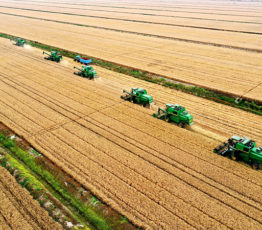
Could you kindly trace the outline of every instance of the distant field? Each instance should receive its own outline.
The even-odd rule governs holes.
[[[101,1],[71,3],[66,1],[59,3],[51,1],[5,1],[0,3],[0,19],[5,22],[0,25],[0,31],[83,53],[128,66],[145,70],[184,82],[241,96],[262,101],[262,18],[261,4],[255,2],[245,8],[245,4],[229,3],[232,7],[226,7],[224,2],[201,2],[196,6],[191,3],[167,2],[162,4],[155,2],[148,6],[148,2],[138,2],[131,4],[131,2],[112,2],[110,6]]]

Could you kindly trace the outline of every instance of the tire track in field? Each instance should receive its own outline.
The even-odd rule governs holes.
[[[17,9],[27,11],[39,12],[46,13],[55,14],[59,14],[73,16],[79,16],[89,18],[94,18],[110,20],[122,21],[129,22],[141,23],[146,24],[150,24],[168,26],[174,27],[189,28],[207,30],[220,31],[227,32],[240,33],[249,34],[262,35],[262,32],[256,32],[240,30],[225,29],[212,27],[196,26],[190,25],[186,25],[170,23],[165,23],[148,21],[142,20],[128,19],[124,19],[101,16],[94,16],[90,15],[78,14],[62,12],[55,11],[41,10],[25,8],[14,7],[0,6],[0,8]]]
[[[262,52],[262,49],[247,48],[238,46],[222,44],[223,43],[216,43],[208,42],[197,40],[188,39],[176,37],[172,37],[154,34],[138,32],[127,30],[123,30],[110,28],[106,27],[83,24],[67,22],[62,21],[58,20],[47,19],[35,17],[16,14],[1,12],[0,10],[0,14],[5,15],[17,17],[25,18],[42,21],[53,22],[61,24],[71,25],[76,26],[92,28],[102,30],[117,32],[121,33],[132,34],[146,37],[150,37],[163,39],[168,40],[172,40],[190,43],[194,44],[198,44],[212,46],[225,48],[230,49],[240,50],[248,52],[257,53]]]

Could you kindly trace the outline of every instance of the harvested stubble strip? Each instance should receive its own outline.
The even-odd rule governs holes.
[[[181,165],[176,164],[172,159],[166,157],[160,152],[155,151],[149,147],[140,144],[133,139],[131,139],[121,133],[114,131],[112,127],[107,123],[103,124],[99,122],[94,122],[94,119],[87,118],[86,120],[80,120],[79,122],[83,125],[93,129],[101,135],[109,139],[118,146],[120,145],[124,153],[126,148],[127,149],[137,156],[143,159],[136,159],[135,163],[140,160],[145,159],[145,161],[150,162],[151,166],[155,165],[164,170],[172,176],[172,175],[188,183],[206,193],[213,195],[213,198],[218,199],[234,208],[237,207],[237,209],[247,214],[248,216],[253,215],[262,222],[262,218],[260,218],[259,212],[259,206],[256,208],[257,203],[253,202],[242,196],[228,189],[221,185],[217,184],[205,177]],[[103,146],[107,146],[99,137],[98,145],[97,147]],[[161,186],[157,179],[159,174],[156,174],[153,178],[157,184]],[[248,204],[240,202],[238,199],[241,199],[254,206],[249,206]],[[76,136],[80,132],[81,128],[79,127],[77,132],[75,134]],[[133,158],[130,155],[126,155],[127,159]],[[116,158],[122,162],[123,158]],[[70,127],[75,125],[67,125],[69,130]],[[107,152],[112,154],[114,150]],[[149,174],[153,173],[152,169]],[[142,172],[146,172],[145,168]],[[124,156],[126,154],[120,153]],[[173,190],[174,186],[170,188]],[[127,163],[124,160],[123,163]],[[132,164],[129,166],[132,168]],[[167,183],[163,183],[164,186]],[[101,143],[104,143],[102,146]],[[135,170],[138,168],[134,168]],[[225,191],[226,193],[222,192]]]
[[[262,187],[262,175],[253,170],[245,170],[244,175],[243,174],[243,168],[244,166],[228,160],[222,157],[218,157],[217,155],[211,154],[214,147],[221,143],[220,142],[214,141],[198,135],[189,131],[177,128],[176,125],[170,125],[169,123],[160,121],[160,124],[158,119],[152,119],[151,113],[146,113],[150,116],[145,117],[145,113],[148,111],[126,102],[126,107],[125,104],[113,107],[115,110],[124,115],[129,116],[133,113],[133,119],[140,120],[135,122],[142,122],[147,129],[153,128],[153,131],[147,133],[151,135],[154,133],[156,136],[160,131],[160,130],[164,131],[166,136],[170,137],[162,140],[166,142],[173,146],[177,146],[177,148],[181,148],[179,143],[182,142],[185,135],[184,143],[191,142],[191,145],[186,145],[183,145],[183,150],[190,152],[198,157],[200,157],[205,160],[209,159],[212,163],[218,165],[216,166],[224,167],[233,172],[237,175],[240,175],[247,180],[256,184]],[[201,148],[201,151],[196,153],[191,151],[192,144],[196,146],[196,148]],[[175,135],[175,140],[172,141],[172,139]],[[125,124],[130,125],[125,122]],[[154,131],[157,129],[159,131]],[[193,137],[189,139],[188,137]],[[205,146],[205,149],[202,147]]]
[[[118,168],[117,172],[120,177],[123,175],[131,175],[126,177],[128,178],[123,177],[127,182],[132,181],[132,186],[136,186],[138,190],[140,189],[150,197],[157,200],[159,203],[167,208],[173,208],[167,200],[176,199],[176,205],[174,209],[181,207],[185,209],[179,209],[178,215],[182,215],[184,219],[190,214],[189,222],[192,221],[207,227],[214,226],[215,221],[208,217],[203,213],[189,205],[186,202],[191,201],[190,203],[201,208],[206,214],[210,214],[210,206],[214,207],[217,205],[217,201],[213,199],[180,181],[179,181],[167,172],[165,172],[158,168],[154,167],[151,163],[144,161],[140,158],[134,157],[132,151],[131,153],[101,137],[76,125],[71,125],[66,125],[66,129],[70,131],[70,133],[64,132],[61,131],[61,138],[65,139],[64,136],[76,135],[74,142],[72,139],[71,143],[77,143],[75,146],[82,153],[88,152],[87,157],[89,157],[92,153],[91,149],[86,150],[86,143],[89,143],[102,151],[106,151],[106,155],[94,149],[93,156],[99,158],[103,164],[103,165],[113,172]],[[236,212],[236,216],[242,215],[220,203],[220,213],[219,215],[215,209],[213,214],[215,219],[219,218],[220,215],[223,216],[229,215],[229,213],[223,215],[227,208],[231,215]],[[249,209],[254,211],[259,218],[260,215],[256,209]],[[243,210],[248,207],[238,202],[239,206],[243,206]],[[204,186],[203,191],[208,192],[208,186]],[[159,165],[161,169],[166,166],[161,162]],[[247,218],[243,215],[242,224],[247,225],[243,221]],[[193,201],[198,199],[202,201],[200,206],[198,202]],[[92,127],[96,133],[99,129],[96,127]],[[181,202],[177,197],[182,198],[185,202]],[[204,209],[205,200],[208,204]],[[232,207],[238,203],[234,201]],[[85,139],[86,141],[80,141],[81,138]],[[194,191],[187,193],[190,189]],[[204,218],[204,223],[200,220]],[[252,223],[255,225],[258,223],[254,222]],[[158,194],[162,194],[159,198]],[[171,198],[174,194],[175,198]],[[114,137],[110,136],[111,140]],[[136,177],[136,180],[131,179]],[[138,182],[140,178],[141,183]],[[213,194],[218,191],[213,192]]]
[[[39,229],[54,230],[63,229],[61,225],[53,221],[49,215],[47,211],[40,207],[39,203],[30,196],[29,192],[20,186],[6,169],[0,167],[0,188],[1,194],[9,198],[9,202],[14,202],[7,207],[8,210],[3,210],[8,213],[16,212],[17,209],[23,216],[23,217],[11,218],[12,223],[9,224],[15,229],[27,229],[25,230],[34,229],[32,230]],[[3,205],[8,203],[2,202]],[[1,211],[2,213],[2,206]]]
[[[136,138],[141,143],[141,139],[147,145],[157,150],[162,150],[168,156],[184,164],[185,164],[199,172],[212,178],[216,181],[220,183],[228,186],[248,197],[251,197],[258,202],[261,202],[261,187],[254,184],[248,181],[248,178],[244,177],[240,178],[239,176],[232,173],[226,173],[226,171],[218,166],[215,171],[213,161],[210,161],[212,165],[208,165],[206,160],[199,160],[196,151],[201,153],[202,152],[211,158],[216,159],[216,155],[209,154],[212,149],[212,145],[208,145],[208,140],[200,137],[195,134],[185,130],[179,130],[176,126],[173,134],[164,131],[160,132],[161,127],[163,122],[157,122],[158,120],[152,117],[144,117],[144,122],[154,124],[156,121],[155,128],[153,125],[149,126],[146,124],[142,125],[141,121],[135,119],[137,112],[135,113],[130,112],[128,117],[120,113],[114,109],[107,109],[103,112],[115,120],[116,119],[122,122],[121,126],[117,126],[118,122],[114,121],[116,128],[121,128],[127,130],[134,126],[134,131],[125,132],[132,138]],[[190,140],[190,145],[183,145],[186,151],[183,155],[183,158],[174,153],[178,152],[183,143],[188,143]],[[96,119],[100,119],[101,122],[114,122],[106,117],[102,119],[98,116]],[[197,145],[199,143],[205,143],[202,147]],[[199,147],[190,148],[194,145]],[[123,124],[127,125],[125,129]],[[141,133],[136,131],[140,129]],[[145,136],[144,133],[150,134]],[[94,119],[94,115],[91,115]],[[156,128],[158,124],[159,128]],[[235,167],[241,167],[240,165]],[[225,178],[225,172],[227,175]]]
[[[74,107],[69,109],[73,111],[78,111],[82,113],[86,112],[86,110],[90,107],[94,109],[100,109],[102,105],[103,106],[112,104],[111,100],[106,101],[102,101],[99,103],[93,101],[98,98],[95,92],[93,93],[95,94],[87,94],[87,91],[85,91],[78,87],[74,88],[74,85],[70,83],[58,83],[60,87],[53,87],[58,84],[57,82],[54,82],[54,83],[51,87],[47,85],[46,84],[47,79],[43,80],[35,80],[34,81],[33,76],[28,79],[28,75],[25,77],[19,77],[19,79],[16,79],[17,81],[27,85],[27,87],[31,87],[33,84],[39,91],[40,92],[46,92],[41,94],[45,98],[50,98],[54,99],[54,102],[60,102],[58,103],[69,105]],[[80,82],[78,83],[82,84],[84,83]],[[38,83],[33,83],[36,82]]]
[[[49,147],[52,143],[52,148],[58,161],[62,158],[70,164],[73,171],[77,168],[81,169],[86,175],[84,177],[87,179],[91,180],[93,185],[99,186],[100,191],[103,192],[108,191],[112,194],[111,199],[116,200],[121,200],[129,205],[128,209],[123,213],[129,212],[133,209],[132,213],[142,215],[146,217],[146,223],[152,226],[160,226],[161,222],[162,221],[168,225],[166,226],[183,226],[183,228],[192,228],[179,218],[173,215],[163,207],[154,202],[144,194],[138,191],[133,187],[126,183],[121,180],[118,176],[114,175],[104,168],[98,163],[92,162],[85,157],[79,152],[70,147],[64,141],[59,139],[55,136],[49,133],[48,133],[41,137],[43,138],[36,140],[41,144]],[[63,138],[71,139],[70,135]],[[103,181],[103,185],[101,187],[101,181]],[[76,163],[75,159],[77,159],[77,166]],[[161,216],[162,220],[158,218]],[[89,144],[88,148],[91,148]]]
[[[12,108],[16,109],[16,111],[21,111],[21,114],[28,114],[32,120],[37,121],[37,124],[43,128],[45,128],[55,124],[55,123],[51,121],[46,117],[41,115],[41,110],[36,107],[37,106],[31,107],[31,103],[28,103],[23,100],[26,96],[22,94],[20,95],[18,94],[15,98],[13,95],[11,96],[8,94],[3,90],[4,91],[0,91],[0,98],[5,98],[5,103],[8,105],[12,105]],[[1,84],[0,82],[0,87],[2,87]]]
[[[5,83],[13,87],[20,92],[25,94],[31,97],[35,100],[39,102],[43,103],[52,109],[60,113],[62,113],[69,117],[73,119],[77,117],[75,114],[71,114],[73,113],[66,110],[60,106],[56,104],[55,104],[44,95],[41,91],[39,92],[29,86],[27,87],[21,83],[19,85],[19,79],[16,83],[15,80],[13,80],[7,79],[9,80],[5,80]],[[65,102],[66,104],[66,99]]]
[[[157,85],[126,76],[119,74],[118,82],[122,82],[123,85],[129,84],[131,87],[135,85],[139,85],[147,89],[154,98],[158,98],[157,99],[158,106],[160,101],[165,102],[169,101],[179,103],[189,109],[194,116],[196,121],[201,124],[208,125],[208,127],[214,128],[216,130],[221,130],[221,126],[224,133],[227,131],[228,135],[223,138],[225,139],[233,133],[239,133],[240,136],[242,132],[249,133],[251,134],[247,134],[252,137],[259,142],[261,140],[262,143],[262,132],[259,132],[259,125],[257,121],[257,116],[253,114],[247,113],[243,111],[209,101],[196,97],[184,94],[173,90],[171,91],[167,89]],[[109,78],[111,82],[107,81],[104,83],[108,87],[111,83],[113,86],[110,91],[107,89],[103,89],[104,93],[106,93],[105,91],[111,92],[112,97],[116,95],[121,91],[121,87],[116,87],[115,81],[115,77]],[[103,78],[108,78],[111,72],[106,70],[103,70]],[[243,116],[247,116],[247,115],[251,118],[246,121],[245,125],[241,122],[244,120],[240,118]],[[85,88],[86,90],[90,90],[91,85],[86,85]],[[243,115],[239,116],[235,115],[235,113],[240,113]],[[247,124],[250,129],[246,130]],[[152,111],[148,110],[151,115]],[[163,102],[160,106],[164,106]],[[197,113],[201,113],[199,117]],[[205,111],[202,111],[204,107]],[[127,110],[123,110],[124,113]],[[232,110],[234,111],[232,116]],[[102,71],[100,68],[99,72]],[[97,87],[97,92],[99,89]],[[125,78],[122,80],[120,79]]]
[[[163,102],[169,102],[178,103],[186,107],[189,111],[194,117],[198,124],[202,126],[216,130],[219,134],[223,130],[223,136],[217,136],[222,140],[226,140],[230,136],[235,133],[239,135],[248,135],[259,143],[262,142],[262,132],[260,129],[259,117],[253,114],[220,104],[189,95],[176,91],[167,89],[157,85],[126,76],[119,74],[117,81],[122,83],[123,85],[128,84],[124,82],[129,82],[129,86],[139,85],[142,87],[146,88],[155,99],[157,98],[156,102],[158,106],[165,106]],[[110,77],[110,71],[104,71],[104,78],[107,78],[106,85],[108,86],[112,84],[111,92],[120,92],[121,87],[116,88],[114,83],[115,77]],[[251,119],[246,120],[244,125],[242,117],[247,115]],[[127,109],[123,109],[122,113],[128,113]],[[148,110],[148,114],[152,114],[152,110]],[[131,107],[130,102],[126,107]],[[251,128],[248,131],[246,128],[247,126]],[[122,77],[124,79],[121,81]],[[147,111],[143,111],[144,113]]]
[[[3,120],[1,121],[7,121],[8,123],[7,122],[8,125],[13,123],[13,125],[16,124],[24,129],[24,134],[34,133],[35,132],[40,129],[40,126],[36,125],[36,124],[25,117],[23,116],[22,111],[18,112],[13,109],[11,108],[13,107],[8,106],[0,101],[1,108],[3,108],[0,113],[2,114]],[[11,121],[13,121],[14,122],[9,122]],[[16,125],[15,126],[16,128]]]
[[[20,108],[21,111],[27,110],[28,112],[24,114],[29,114],[31,118],[37,118],[35,121],[40,122],[41,126],[47,127],[53,125],[58,122],[61,122],[65,120],[65,117],[60,115],[57,111],[52,109],[47,105],[35,100],[31,97],[12,88],[5,84],[0,83],[0,87],[3,87],[4,90],[0,93],[9,101],[17,104],[16,106]],[[36,114],[36,116],[35,117],[32,115]]]
[[[94,179],[90,179],[88,174],[87,174],[81,169],[76,165],[69,162],[62,157],[56,155],[50,154],[56,151],[56,149],[52,149],[47,143],[43,144],[42,138],[41,140],[34,138],[30,141],[33,145],[38,147],[38,150],[59,166],[63,170],[69,174],[74,178],[80,183],[87,188],[94,194],[106,203],[116,210],[118,210],[121,214],[125,215],[128,219],[134,223],[139,227],[146,229],[152,229],[159,227],[142,213],[137,212],[135,209],[130,207],[129,203],[121,199],[115,191],[112,192],[106,189],[103,183],[99,182]]]
[[[141,170],[133,170],[141,164],[145,165],[142,170],[150,169],[155,170],[155,167],[151,168],[150,164],[139,161],[141,159],[132,159],[132,153],[127,152],[113,143],[106,141],[104,138],[84,129],[77,125],[67,125],[70,132],[63,130],[56,130],[54,133],[62,139],[68,139],[68,143],[73,143],[74,148],[76,148],[86,156],[82,159],[91,159],[95,161],[98,159],[107,170],[113,174],[115,174],[126,183],[140,191],[155,202],[166,208],[169,211],[186,220],[194,226],[198,228],[201,226],[205,226],[207,228],[214,226],[221,228],[221,225],[209,217],[182,200],[178,199],[164,189],[157,185],[157,182],[152,182],[150,177],[141,175]],[[127,166],[124,159],[129,159]],[[90,147],[98,144],[96,143],[101,143],[96,147]],[[80,139],[82,138],[86,139],[86,142]],[[88,142],[92,146],[87,147]],[[171,199],[176,201],[170,203]],[[164,176],[160,173],[159,177]],[[158,180],[160,184],[162,179]],[[161,197],[157,195],[161,193]],[[179,188],[179,185],[175,186]],[[182,209],[178,207],[184,207]],[[130,164],[133,166],[128,166]],[[191,215],[189,219],[189,214]]]

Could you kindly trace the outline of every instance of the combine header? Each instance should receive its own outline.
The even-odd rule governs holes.
[[[131,92],[129,92],[125,90],[123,90],[123,93],[125,93],[125,95],[122,95],[121,98],[128,101],[139,104],[141,104],[145,107],[150,107],[150,105],[153,101],[153,100],[152,96],[148,95],[146,90],[145,90],[141,88],[131,88]]]
[[[10,39],[10,41],[16,41],[15,45],[23,47],[26,43],[26,41],[25,40],[21,38],[16,38],[18,39]]]
[[[158,113],[153,114],[153,117],[155,117],[162,120],[170,122],[174,122],[174,123],[178,124],[179,127],[183,127],[186,125],[190,125],[194,124],[193,121],[193,116],[189,114],[188,113],[185,108],[179,105],[175,104],[176,105],[170,104],[166,104],[166,109],[159,108],[158,111]]]
[[[49,55],[47,56],[49,57],[45,57],[45,59],[57,62],[60,62],[62,58],[62,55],[57,51],[51,51],[51,54],[47,53],[48,52],[43,51],[43,54]]]
[[[82,57],[79,55],[77,55],[74,59],[74,61],[79,62],[82,64],[83,64],[87,65],[92,63],[92,59],[87,59],[89,58]]]
[[[214,152],[220,155],[224,156],[228,156],[233,160],[237,161],[242,159],[244,161],[248,163],[255,169],[260,169],[262,166],[262,147],[257,148],[256,144],[257,143],[252,140],[251,139],[246,137],[233,136],[226,142],[225,142],[214,149]]]
[[[89,78],[90,80],[94,80],[92,79],[97,78],[97,72],[92,68],[94,67],[88,66],[83,65],[82,68],[83,69],[77,68],[79,67],[75,67],[73,68],[79,70],[79,72],[74,72],[75,75],[81,76],[85,78]]]

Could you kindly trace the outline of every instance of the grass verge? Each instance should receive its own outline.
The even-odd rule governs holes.
[[[109,220],[101,215],[101,214],[94,211],[91,206],[86,205],[81,199],[77,198],[70,193],[59,179],[39,163],[38,157],[31,154],[27,151],[22,149],[17,145],[15,141],[10,138],[5,134],[0,133],[0,147],[6,150],[5,156],[1,158],[0,162],[3,167],[19,171],[19,178],[16,178],[22,186],[27,188],[34,198],[39,198],[39,197],[47,194],[42,192],[47,188],[46,183],[53,188],[47,192],[53,193],[54,196],[60,200],[64,201],[66,207],[70,206],[70,208],[77,214],[73,217],[81,216],[81,219],[77,218],[78,222],[83,223],[87,222],[91,224],[95,229],[103,230],[118,229],[125,229],[119,226],[129,222],[123,222],[123,217],[113,223]],[[93,197],[92,198],[97,202],[97,198]],[[113,228],[117,225],[117,228]],[[89,229],[87,226],[85,229]]]
[[[161,77],[152,73],[120,65],[116,63],[110,62],[100,59],[89,56],[86,57],[92,58],[93,64],[104,68],[112,71],[127,75],[149,82],[157,84],[186,93],[203,98],[214,101],[218,103],[224,104],[262,116],[262,106],[261,102],[251,100],[247,98],[242,98],[236,102],[237,96],[232,95],[196,86],[189,85],[185,83],[178,83],[174,81],[168,79],[163,76]],[[27,40],[27,44],[28,44],[34,47],[49,51],[55,50],[60,52],[64,56],[74,59],[76,55],[87,56],[82,54],[78,53],[55,47],[41,43],[37,42],[38,41]],[[17,39],[18,37],[10,35],[4,33],[0,33],[0,37],[8,39]]]

